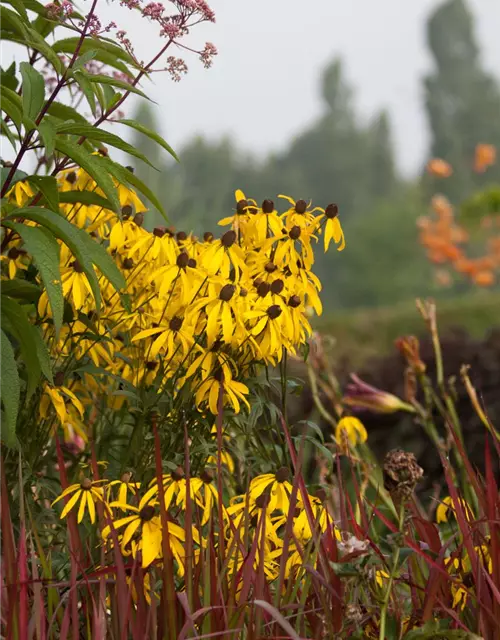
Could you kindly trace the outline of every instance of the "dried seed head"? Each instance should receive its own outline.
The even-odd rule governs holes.
[[[258,285],[257,289],[258,295],[263,298],[264,297],[268,294],[271,288],[269,284],[266,282],[262,282]]]
[[[155,511],[154,507],[151,505],[146,505],[140,510],[139,515],[140,519],[143,521],[149,521],[154,517]]]
[[[129,483],[132,477],[132,473],[130,472],[126,472],[124,473],[123,473],[120,479],[121,482],[126,484]]]
[[[173,331],[176,332],[180,330],[182,326],[183,322],[183,318],[177,317],[179,316],[175,316],[170,320],[169,324],[169,328]]]
[[[276,319],[281,315],[282,311],[282,309],[277,305],[272,305],[267,309],[267,313],[268,317],[272,320]]]
[[[235,243],[236,239],[236,233],[234,230],[230,230],[223,234],[221,238],[221,243],[224,247],[229,248]]]
[[[239,295],[242,297],[246,297],[248,294],[248,290],[242,287],[240,289]]]
[[[326,207],[325,212],[325,216],[330,219],[334,218],[338,215],[339,211],[338,206],[337,204],[331,203]]]
[[[284,287],[284,283],[281,279],[277,279],[272,283],[270,288],[272,293],[275,294],[279,294],[283,291]]]
[[[296,308],[300,305],[301,301],[299,296],[297,295],[293,295],[289,298],[288,302],[288,306],[293,307],[291,308]]]
[[[290,239],[295,240],[296,240],[300,237],[301,233],[301,228],[296,225],[291,228],[291,229],[288,234]]]
[[[224,301],[230,301],[233,296],[235,292],[235,286],[231,284],[226,284],[226,285],[222,287],[221,292],[220,290],[219,298]]]
[[[187,253],[183,252],[182,251],[177,258],[176,263],[179,268],[186,268],[188,265],[189,261],[189,257]]]
[[[290,475],[290,470],[286,467],[282,467],[276,472],[275,477],[277,482],[282,483],[283,483],[289,479]]]
[[[385,488],[390,492],[393,499],[406,500],[411,496],[414,491],[417,484],[423,476],[423,470],[418,464],[414,454],[410,452],[406,452],[400,449],[395,449],[388,452],[385,458],[383,467],[384,483]]]
[[[274,210],[274,203],[271,199],[267,199],[263,201],[262,205],[262,209],[263,213],[269,214],[273,212]]]
[[[203,240],[206,242],[212,242],[214,237],[213,233],[208,231],[203,234]]]
[[[307,204],[305,200],[301,199],[296,202],[295,207],[295,212],[298,214],[304,214],[307,208]]]
[[[88,478],[85,478],[81,483],[81,485],[80,485],[82,489],[87,491],[91,489],[92,485],[92,481]]]
[[[166,232],[165,228],[163,227],[155,227],[153,231],[153,233],[155,236],[160,238],[164,236]]]

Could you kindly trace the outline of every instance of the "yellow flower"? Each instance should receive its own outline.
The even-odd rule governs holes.
[[[271,473],[258,476],[251,481],[248,492],[251,500],[254,501],[267,490],[269,497],[269,503],[268,507],[270,514],[277,509],[286,514],[289,510],[290,506],[289,498],[292,491],[292,486],[288,480],[290,473],[288,468],[282,466],[275,474]]]
[[[338,246],[336,250],[341,251],[345,248],[345,240],[344,235],[338,216],[338,206],[335,204],[329,204],[326,208],[323,214],[317,217],[317,223],[321,224],[324,219],[326,222],[324,232],[324,241],[325,253],[328,249],[332,238]]]
[[[29,200],[34,197],[35,193],[31,187],[28,182],[19,181],[8,191],[7,196],[11,202],[15,202],[19,207],[23,207]]]
[[[141,483],[131,481],[132,476],[132,472],[125,472],[122,476],[120,480],[116,480],[109,482],[107,486],[108,492],[108,501],[109,499],[109,495],[111,491],[111,487],[118,485],[118,496],[117,501],[122,504],[126,504],[127,502],[128,494],[129,490],[132,495],[137,495],[137,491],[140,487]]]
[[[439,523],[443,522],[447,522],[449,517],[450,512],[455,516],[455,508],[452,496],[447,496],[441,501],[436,510],[436,522]],[[463,498],[459,498],[460,503],[465,514],[466,519],[470,522],[473,518],[473,514],[471,508]]]
[[[286,200],[290,203],[291,207],[281,216],[285,222],[286,229],[290,229],[294,226],[298,226],[302,228],[305,228],[315,223],[316,217],[313,215],[315,211],[323,211],[318,207],[310,209],[310,205],[306,201],[301,199],[297,201],[290,197],[285,195],[279,195],[278,197]]]
[[[230,405],[236,414],[240,412],[240,402],[244,403],[246,407],[250,410],[250,406],[245,396],[249,393],[248,387],[243,383],[233,379],[231,373],[229,366],[224,365],[203,381],[195,393],[195,402],[198,407],[208,404],[209,409],[213,415],[218,415],[218,400],[221,383],[222,382],[224,405]]]
[[[81,418],[83,418],[84,412],[84,408],[81,402],[73,392],[68,388],[62,385],[53,387],[46,383],[39,408],[41,418],[47,418],[50,405],[54,408],[62,426],[72,419],[68,412],[66,402],[71,401],[72,405],[76,408]]]
[[[381,588],[383,588],[385,580],[386,580],[391,576],[384,570],[376,570],[375,575],[375,581],[377,585]]]
[[[106,507],[103,488],[97,486],[105,480],[93,481],[86,477],[81,483],[72,485],[66,488],[57,499],[53,501],[52,506],[65,497],[73,494],[63,509],[60,519],[65,518],[72,509],[80,502],[77,520],[79,524],[82,520],[85,512],[88,509],[91,522],[94,523],[96,519],[95,502],[102,502]]]
[[[64,270],[61,277],[63,294],[66,297],[71,297],[74,309],[77,311],[81,310],[86,311],[93,307],[93,294],[88,280],[79,262],[76,260],[71,262],[68,268]]]
[[[348,441],[352,446],[356,446],[359,443],[364,443],[367,439],[367,432],[363,424],[358,418],[351,416],[344,416],[338,421],[335,432],[335,440],[339,445],[346,444]]]

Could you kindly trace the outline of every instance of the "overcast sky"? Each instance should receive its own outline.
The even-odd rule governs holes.
[[[281,147],[320,113],[319,80],[323,65],[339,54],[345,62],[347,76],[355,88],[360,113],[367,118],[378,109],[386,106],[391,112],[398,158],[406,173],[416,171],[426,150],[427,134],[420,79],[431,64],[425,43],[425,22],[429,12],[440,3],[436,0],[208,0],[217,17],[217,23],[192,30],[196,42],[211,40],[220,52],[210,70],[205,70],[195,57],[187,58],[189,73],[180,83],[174,84],[163,75],[157,75],[149,92],[159,104],[157,110],[165,137],[176,147],[197,132],[213,137],[231,133],[241,146],[263,154]],[[500,78],[500,0],[468,0],[476,18],[477,37],[481,41],[485,66]],[[144,53],[150,48],[151,38],[141,37],[151,34],[126,10],[119,18],[133,36],[134,43],[141,39]],[[117,9],[115,0],[109,11]]]

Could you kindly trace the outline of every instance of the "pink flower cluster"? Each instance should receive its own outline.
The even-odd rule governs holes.
[[[213,58],[217,53],[217,48],[211,42],[207,42],[204,49],[200,54],[200,59],[203,64],[205,68],[210,68],[213,62]]]
[[[62,0],[61,4],[51,3],[46,6],[47,16],[51,19],[59,19],[63,20],[71,16],[74,10],[74,7],[71,0]]]
[[[171,76],[174,81],[177,82],[181,80],[182,74],[187,74],[188,68],[185,62],[182,58],[177,58],[173,56],[169,56],[167,59],[167,65],[166,69]]]

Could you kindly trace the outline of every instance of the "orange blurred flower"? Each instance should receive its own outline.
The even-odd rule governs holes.
[[[472,276],[472,278],[476,285],[483,287],[488,287],[494,284],[495,278],[494,273],[490,270],[483,270],[479,271]]]
[[[439,194],[432,197],[431,206],[433,210],[439,217],[449,219],[453,218],[453,208],[450,202],[445,196]]]
[[[453,170],[450,164],[444,160],[439,158],[434,158],[428,161],[427,168],[428,173],[436,177],[445,178],[449,177],[453,174]]]
[[[479,173],[485,172],[487,168],[492,165],[496,163],[496,149],[493,145],[489,144],[479,144],[476,146],[475,153],[474,170]]]
[[[435,279],[437,284],[442,287],[449,287],[452,283],[452,279],[451,274],[447,271],[443,269],[438,269],[435,273]]]

